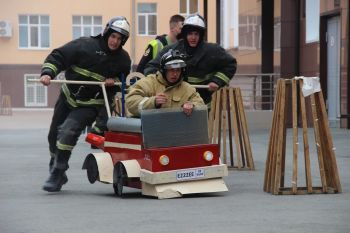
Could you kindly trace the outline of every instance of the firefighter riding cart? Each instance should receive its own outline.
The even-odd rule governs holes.
[[[228,174],[226,165],[220,163],[219,144],[209,144],[207,111],[206,107],[196,108],[191,116],[186,116],[181,109],[163,109],[143,110],[140,119],[136,118],[112,117],[108,120],[108,130],[103,137],[91,133],[86,136],[86,141],[103,150],[103,153],[92,153],[86,156],[82,169],[86,169],[89,182],[93,183],[97,180],[104,183],[112,184],[116,195],[123,196],[123,186],[141,189],[143,195],[159,197],[158,199],[180,197],[184,194],[220,192],[228,191],[222,177]]]

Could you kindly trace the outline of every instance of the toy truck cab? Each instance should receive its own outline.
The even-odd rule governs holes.
[[[100,181],[106,183],[112,183],[116,194],[122,196],[124,186],[142,189],[142,195],[154,196],[160,198],[168,198],[179,197],[184,194],[197,193],[222,192],[228,190],[222,178],[227,175],[227,166],[220,163],[219,144],[210,144],[208,139],[207,108],[196,108],[190,117],[186,116],[181,109],[158,109],[142,111],[141,119],[131,118],[110,117],[107,125],[109,130],[105,134],[105,138],[89,133],[86,140],[90,143],[103,149],[104,153],[93,153],[88,155],[82,168],[87,170],[87,174],[90,182]]]

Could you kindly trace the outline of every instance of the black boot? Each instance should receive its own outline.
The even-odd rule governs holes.
[[[54,157],[51,157],[49,164],[49,172],[51,173],[53,170],[54,161]],[[68,178],[65,172],[63,174],[63,185],[67,183],[68,182]]]
[[[61,190],[62,186],[67,178],[68,177],[64,178],[65,174],[65,172],[68,168],[68,162],[70,155],[71,151],[67,151],[57,150],[56,153],[55,159],[53,165],[51,170],[50,168],[50,175],[49,177],[43,186],[43,190],[50,192],[57,192]],[[51,166],[51,160],[50,162],[49,166],[50,164]]]
[[[63,169],[53,168],[51,172],[49,177],[43,186],[43,190],[50,192],[57,192],[61,190],[63,184],[65,179],[64,178],[65,170]]]

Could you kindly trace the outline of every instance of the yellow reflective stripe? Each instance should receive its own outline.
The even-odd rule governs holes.
[[[224,74],[220,72],[217,72],[213,75],[216,77],[220,79],[226,83],[227,85],[230,81],[230,79]]]
[[[42,67],[43,68],[48,68],[52,70],[54,73],[56,77],[58,70],[56,66],[50,63],[44,63]]]
[[[105,79],[104,77],[96,73],[89,71],[85,69],[80,68],[74,65],[72,67],[73,72],[74,70],[75,72],[87,77],[90,77],[96,80],[100,81],[104,81]]]
[[[76,99],[76,103],[79,105],[102,105],[104,104],[104,100],[102,99],[91,99],[87,101],[77,100]]]
[[[159,50],[157,54],[155,55],[159,55],[158,54],[163,48],[164,47],[161,41],[159,40],[157,40],[158,44],[158,50]]]
[[[70,91],[65,83],[62,85],[62,89],[68,103],[73,107],[77,107],[77,104],[75,100],[71,98]]]
[[[158,48],[157,44],[158,44],[156,40],[152,40],[150,43],[150,44],[152,47],[152,59],[153,59],[157,56],[158,52]]]
[[[158,40],[153,40],[150,42],[150,46],[151,45],[153,49],[152,50],[152,59],[156,58],[157,54],[158,56],[159,50],[160,52],[163,48],[163,45],[160,40],[156,39]]]
[[[87,105],[104,105],[104,99],[91,99],[87,101],[77,100],[75,100],[71,97],[70,92],[70,91],[65,83],[64,85],[63,83],[62,88],[62,89],[68,103],[73,107],[77,107],[82,105],[86,106]]]
[[[102,131],[99,127],[95,126],[94,125],[93,130],[98,133],[102,133]]]
[[[187,81],[192,84],[197,84],[202,83],[210,79],[210,75],[206,75],[204,78],[192,77],[187,77]]]
[[[73,150],[74,146],[70,145],[63,144],[58,141],[57,141],[56,145],[58,149],[62,150],[71,151]]]

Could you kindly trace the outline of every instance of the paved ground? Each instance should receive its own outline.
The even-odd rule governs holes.
[[[46,136],[52,112],[14,112],[14,116],[0,116],[0,233],[15,233],[82,232],[86,233],[105,232],[190,232],[281,233],[350,233],[350,130],[333,129],[332,133],[336,149],[337,161],[343,190],[341,194],[302,195],[294,196],[274,196],[262,190],[269,133],[268,129],[251,130],[250,135],[256,171],[241,171],[231,170],[225,180],[230,190],[226,193],[207,195],[193,195],[176,199],[160,200],[141,196],[139,190],[126,189],[126,196],[122,199],[115,197],[111,186],[99,183],[90,185],[81,167],[85,155],[91,151],[82,138],[73,153],[68,173],[69,181],[60,193],[50,194],[41,190],[41,186],[48,175],[47,163],[48,159]],[[317,173],[313,172],[313,181],[319,182]],[[302,184],[304,175],[302,170],[299,175]],[[286,171],[290,171],[290,163],[288,159]],[[286,184],[289,181],[287,172]]]

